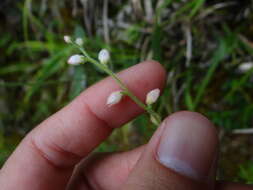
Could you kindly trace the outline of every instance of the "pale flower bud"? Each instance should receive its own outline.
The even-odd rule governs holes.
[[[107,106],[112,106],[119,103],[122,99],[123,97],[122,91],[116,91],[112,93],[111,93],[107,100]]]
[[[104,49],[103,49],[99,52],[98,57],[99,61],[103,64],[107,64],[110,59],[110,54],[108,50]]]
[[[151,91],[147,94],[146,99],[146,104],[149,105],[150,105],[156,102],[160,95],[160,90],[159,89],[155,89]]]
[[[251,62],[245,62],[247,63],[243,63],[238,67],[239,71],[243,73],[248,71],[253,68],[253,63]]]
[[[80,55],[75,55],[71,56],[68,60],[68,64],[73,65],[78,65],[82,63],[83,61],[84,63],[84,56]]]
[[[82,46],[84,43],[82,38],[77,38],[75,41],[76,44],[80,46]]]
[[[71,43],[71,37],[66,35],[64,37],[64,41],[67,43]]]

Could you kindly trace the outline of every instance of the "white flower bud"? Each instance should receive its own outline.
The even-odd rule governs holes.
[[[159,89],[155,89],[151,91],[147,94],[146,99],[146,104],[149,105],[150,105],[156,102],[160,95],[160,90]]]
[[[66,35],[64,37],[64,41],[67,43],[71,43],[71,37]]]
[[[103,49],[99,52],[98,57],[99,61],[103,64],[107,64],[110,59],[110,54],[108,50],[104,49]]]
[[[85,43],[84,42],[82,38],[77,38],[75,41],[75,42],[77,45],[81,46]]]
[[[239,71],[243,73],[248,71],[253,68],[253,63],[251,62],[245,62],[247,63],[243,63],[238,67]]]
[[[122,99],[123,97],[122,91],[116,91],[112,93],[111,93],[107,100],[107,106],[112,106],[119,103]]]
[[[68,64],[73,65],[78,65],[84,62],[84,56],[80,55],[75,55],[71,56],[68,60]]]

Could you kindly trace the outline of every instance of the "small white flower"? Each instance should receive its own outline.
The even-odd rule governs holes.
[[[82,63],[83,61],[84,63],[84,56],[80,55],[75,55],[71,56],[68,60],[68,64],[73,65],[78,65]]]
[[[77,45],[81,46],[85,43],[84,42],[82,38],[77,38],[75,41],[75,42]]]
[[[251,69],[253,68],[253,62],[245,62],[247,63],[242,63],[238,68],[240,72],[246,72]]]
[[[151,91],[147,94],[146,99],[146,104],[149,105],[150,105],[156,102],[160,95],[160,90],[159,89],[155,89]]]
[[[71,43],[71,37],[66,35],[64,37],[64,41],[67,43]]]
[[[110,59],[110,54],[108,50],[104,49],[103,49],[99,52],[98,57],[99,61],[103,64],[107,64]]]
[[[111,93],[109,97],[107,99],[107,103],[106,101],[107,106],[112,106],[119,103],[122,99],[123,97],[122,91],[116,91],[112,93]]]

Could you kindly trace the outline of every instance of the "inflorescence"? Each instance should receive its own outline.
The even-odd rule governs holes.
[[[82,38],[78,38],[74,40],[69,36],[64,36],[64,40],[65,42],[74,46],[78,49],[79,49],[81,53],[73,55],[69,58],[67,63],[71,65],[78,65],[83,64],[87,62],[89,62],[93,64],[100,69],[105,72],[109,75],[117,82],[121,89],[121,90],[116,91],[112,92],[111,93],[108,97],[106,103],[106,105],[110,107],[119,104],[122,100],[124,96],[128,96],[130,98],[139,106],[145,110],[150,114],[151,121],[156,125],[160,124],[161,120],[160,116],[153,110],[152,105],[157,102],[158,99],[160,95],[160,89],[154,89],[147,93],[146,98],[145,104],[134,95],[127,87],[118,77],[108,66],[108,64],[111,58],[110,59],[110,54],[108,50],[104,49],[103,49],[98,53],[98,57],[97,60],[91,57],[86,51],[83,47],[84,43],[83,39]]]

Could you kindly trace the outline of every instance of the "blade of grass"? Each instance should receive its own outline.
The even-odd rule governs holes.
[[[34,93],[38,91],[44,82],[44,81],[57,72],[60,71],[63,66],[65,66],[62,64],[66,62],[65,61],[69,51],[70,51],[70,48],[66,48],[66,49],[60,52],[45,62],[43,66],[39,71],[35,77],[34,80],[38,82],[34,84],[36,85],[31,86],[31,87],[26,94],[25,99],[24,97],[24,102],[28,102],[30,99],[34,94]]]
[[[208,86],[208,85],[212,79],[213,76],[217,68],[221,62],[234,48],[236,44],[237,40],[237,38],[233,35],[228,35],[228,36],[221,39],[219,45],[219,46],[215,52],[213,57],[211,61],[211,64],[206,74],[197,91],[195,101],[194,99],[194,104],[193,109],[195,110],[199,104],[205,93]]]
[[[79,66],[72,68],[74,69],[74,73],[72,83],[71,81],[71,86],[69,94],[70,101],[71,100],[81,93],[84,89],[85,89],[87,80],[85,70],[83,66]]]
[[[161,62],[162,60],[162,50],[161,48],[162,34],[163,36],[162,32],[162,28],[158,25],[156,25],[152,36],[151,43],[152,50],[154,55],[154,59],[157,61]]]
[[[194,17],[196,14],[204,4],[206,0],[196,0],[192,2],[194,2],[194,3],[191,11],[189,17],[190,15],[190,18]]]
[[[28,34],[28,21],[29,23],[28,19],[29,15],[29,10],[30,12],[29,7],[31,6],[32,0],[26,0],[24,1],[23,10],[23,15],[22,19],[23,25],[23,30],[25,41],[27,41],[29,37]]]
[[[224,98],[224,100],[226,100],[230,98],[230,97],[234,95],[234,93],[240,89],[249,79],[252,75],[253,73],[253,68],[251,69],[244,74],[242,78],[234,85],[233,86],[232,88],[227,94]]]

